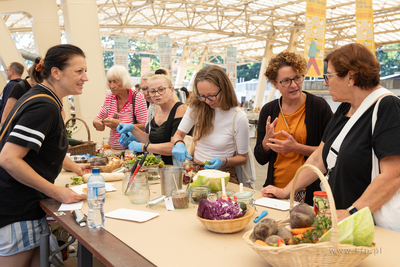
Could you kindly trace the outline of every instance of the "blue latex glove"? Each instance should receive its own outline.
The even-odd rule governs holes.
[[[175,145],[172,150],[172,155],[177,159],[182,162],[185,161],[186,158],[190,159],[194,159],[188,154],[188,152],[185,145],[183,143],[179,143]]]
[[[138,139],[130,132],[128,133],[126,133],[122,134],[118,141],[121,145],[121,146],[128,147],[129,143],[133,141],[137,141],[138,143]]]
[[[128,133],[132,132],[133,128],[133,124],[125,123],[119,123],[119,124],[116,129],[118,133],[122,135],[124,133]]]
[[[136,152],[143,152],[142,147],[143,147],[143,143],[137,142],[138,141],[133,141],[129,143],[128,147],[130,150],[134,150]]]
[[[214,157],[213,159],[209,161],[209,164],[211,165],[205,165],[204,169],[213,169],[217,170],[222,166],[223,162],[221,158],[219,157]]]

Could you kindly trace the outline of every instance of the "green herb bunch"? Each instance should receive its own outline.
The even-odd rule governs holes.
[[[302,238],[294,237],[292,239],[293,244],[310,243],[317,243],[322,236],[329,230],[330,230],[332,226],[332,222],[331,218],[326,216],[326,214],[325,210],[321,210],[318,214],[312,225],[312,230],[307,230],[306,233],[302,234]]]
[[[68,124],[66,127],[67,136],[68,138],[72,138],[72,132],[77,129],[77,128],[76,124],[70,125],[72,124]]]

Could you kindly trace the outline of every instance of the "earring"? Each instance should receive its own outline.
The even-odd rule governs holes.
[[[350,87],[351,86],[349,82],[348,87]]]

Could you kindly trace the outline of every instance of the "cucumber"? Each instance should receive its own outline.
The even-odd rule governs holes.
[[[69,145],[73,146],[85,144],[87,142],[80,141],[72,138],[68,138],[68,141]]]

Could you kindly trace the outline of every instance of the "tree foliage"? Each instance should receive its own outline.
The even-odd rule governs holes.
[[[394,74],[400,71],[399,67],[400,65],[400,50],[396,50],[396,49],[400,49],[400,44],[395,44],[393,45],[389,45],[381,47],[376,53],[376,57],[379,62],[380,62],[381,66],[381,77],[383,77]],[[393,49],[394,51],[384,51],[387,49]]]
[[[141,61],[142,57],[150,57],[150,70],[156,70],[160,67],[159,58],[157,55],[150,54],[146,54],[145,52],[157,45],[153,42],[147,42],[139,40],[129,40],[130,48],[137,51],[143,51],[144,53],[128,53],[128,59],[129,61],[128,66],[128,70],[131,76],[135,77],[139,77],[142,75],[141,70]],[[103,51],[103,55],[104,65],[105,69],[110,69],[114,64],[114,51]],[[114,49],[114,41],[112,37],[102,37],[102,42],[106,47],[110,49]]]

